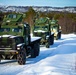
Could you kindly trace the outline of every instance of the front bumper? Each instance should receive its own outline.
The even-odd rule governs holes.
[[[12,54],[10,55],[17,54],[18,54],[18,51],[16,50],[0,50],[0,55],[7,55]]]

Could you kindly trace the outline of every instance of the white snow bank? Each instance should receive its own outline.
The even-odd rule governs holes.
[[[18,64],[16,61],[14,62],[11,61],[11,62],[8,60],[9,61],[5,60],[0,61],[2,62],[0,65],[0,75],[76,75],[76,35],[72,34],[67,34],[69,35],[62,35],[61,39],[59,40],[55,40],[54,45],[50,46],[50,48],[41,47],[40,49],[40,53],[38,57],[34,58],[28,58],[25,65],[18,65]]]
[[[61,37],[63,39],[75,38],[76,38],[76,35],[74,34],[62,34]]]
[[[68,43],[61,45],[57,47],[57,48],[54,52],[54,54],[67,54],[72,53],[76,53],[76,43]]]

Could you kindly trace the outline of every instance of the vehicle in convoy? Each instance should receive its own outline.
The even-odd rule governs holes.
[[[24,14],[14,13],[13,14],[9,14],[4,16],[3,22],[2,25],[17,25],[22,22],[23,22],[23,18],[26,16]]]
[[[44,45],[48,48],[51,46],[49,45],[53,45],[54,41],[54,34],[51,32],[50,31],[51,26],[49,20],[49,18],[47,17],[40,17],[42,18],[35,19],[34,22],[33,32],[33,36],[37,37],[35,36],[41,37],[41,39],[40,44],[43,45]]]
[[[30,28],[29,24],[25,23],[22,23],[22,19],[21,22],[19,19],[22,18],[17,16],[19,16],[17,13],[15,18],[15,14],[10,14],[11,17],[10,18],[8,17],[9,15],[7,15],[8,18],[4,18],[3,24],[1,25],[0,30],[0,61],[3,59],[16,59],[17,61],[20,65],[24,65],[26,62],[26,58],[29,57],[34,58],[39,55],[40,47],[40,39],[42,38],[38,37],[31,37],[30,34]],[[17,23],[12,23],[15,22]],[[16,19],[17,17],[18,19]]]
[[[53,20],[50,21],[51,25],[51,32],[54,32],[54,39],[58,40],[59,39],[61,38],[61,27],[58,23],[58,21],[53,19]]]

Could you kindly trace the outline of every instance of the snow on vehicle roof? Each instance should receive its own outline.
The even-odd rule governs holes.
[[[10,37],[12,35],[2,35],[2,37]]]
[[[0,35],[0,39],[2,37],[7,37],[14,38],[18,36],[8,35],[2,35],[1,37]]]
[[[18,36],[12,36],[9,38],[14,38]]]
[[[21,43],[17,45],[17,47],[25,44],[26,43]]]
[[[42,32],[43,33],[47,31],[42,30],[34,30],[34,32]]]
[[[35,41],[36,40],[41,39],[41,37],[31,37],[31,42]]]

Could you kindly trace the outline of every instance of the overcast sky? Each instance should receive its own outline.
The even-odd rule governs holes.
[[[46,6],[59,7],[72,6],[76,6],[76,0],[0,0],[0,5],[9,5],[13,6],[11,5],[18,6]]]

